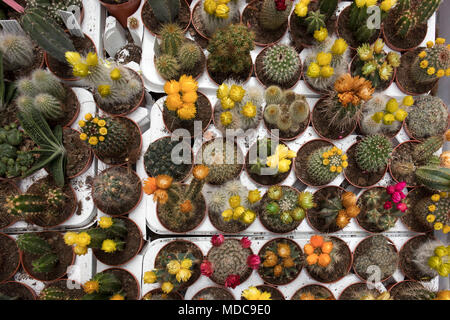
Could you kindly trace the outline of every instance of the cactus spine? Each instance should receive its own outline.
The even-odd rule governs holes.
[[[263,0],[263,2],[259,17],[259,23],[262,28],[266,30],[275,30],[279,28],[287,21],[293,5],[293,0]]]
[[[49,72],[41,69],[36,69],[33,73],[31,77],[31,81],[35,88],[36,88],[36,92],[47,93],[55,97],[60,101],[64,101],[67,95],[66,89],[58,78]],[[22,93],[30,96],[34,96],[35,94],[27,92],[22,92]]]
[[[415,98],[414,104],[408,114],[406,121],[409,130],[415,138],[420,139],[443,134],[447,127],[448,110],[443,101],[438,97],[428,95]]]
[[[184,40],[184,36],[182,31],[180,27],[176,24],[165,24],[162,28],[160,33],[161,39],[161,49],[163,53],[173,56],[177,56],[180,48]]]
[[[425,48],[415,59],[411,67],[411,71],[410,73],[414,81],[419,84],[424,83],[429,83],[434,81],[445,75],[449,76],[447,71],[450,67],[450,48],[443,43],[445,41],[437,40],[433,47]]]
[[[0,34],[0,50],[3,55],[3,61],[5,70],[11,71],[19,69],[28,67],[32,65],[34,57],[34,51],[33,53],[34,46],[31,40],[26,36],[6,33],[5,31]]]
[[[161,76],[167,80],[178,78],[180,71],[180,66],[176,58],[170,55],[168,55],[164,54],[157,58],[156,63],[156,67]]]
[[[54,97],[48,94],[43,93],[38,95],[37,95],[34,100],[34,104],[37,109],[41,112],[46,119],[56,120],[57,119],[63,116],[63,112],[61,106],[60,101]]]
[[[386,136],[379,134],[375,134],[377,135],[368,136],[363,139],[357,144],[356,149],[356,161],[358,165],[362,170],[370,172],[376,172],[380,170],[386,166],[391,153],[393,149],[390,141]]]
[[[274,45],[266,50],[263,60],[263,71],[265,76],[272,81],[278,84],[287,84],[294,79],[300,67],[300,59],[295,49],[292,47],[285,45]]]
[[[396,10],[401,13],[401,14],[396,23],[397,29],[397,34],[404,38],[408,37],[419,25],[426,24],[428,20],[434,13],[438,8],[442,0],[429,0],[421,1],[416,5],[412,8],[411,5],[410,0],[406,1],[402,1],[397,5]]]
[[[425,161],[433,156],[433,154],[437,151],[443,146],[444,140],[443,136],[434,136],[427,139],[415,147],[413,153],[413,159],[420,162]]]
[[[201,58],[201,52],[199,47],[194,43],[186,43],[181,46],[179,51],[178,54],[178,59],[180,63],[181,68],[185,70],[192,71],[193,71],[196,65],[197,65]]]

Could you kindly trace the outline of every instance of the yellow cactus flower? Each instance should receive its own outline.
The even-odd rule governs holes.
[[[87,281],[83,286],[84,292],[88,294],[89,294],[100,291],[99,290],[99,282],[94,280],[89,280],[91,281]]]
[[[341,55],[347,50],[348,46],[347,42],[342,38],[338,38],[334,43],[331,49],[332,53],[336,55]]]
[[[426,57],[427,55],[426,51],[421,51],[423,52],[420,52],[418,56],[422,59]]]
[[[98,144],[98,138],[95,136],[91,137],[90,137],[88,141],[89,144],[94,146]]]
[[[179,80],[180,88],[183,93],[194,91],[197,91],[198,87],[198,85],[197,81],[194,80],[192,76],[182,75]]]
[[[435,43],[441,45],[445,44],[445,40],[446,42],[445,38],[436,38]]]
[[[222,84],[221,84],[217,90],[216,95],[218,99],[222,99],[228,96],[229,94],[230,89],[228,85],[224,83]]]
[[[294,12],[299,17],[305,17],[307,15],[308,11],[308,7],[304,3],[300,2],[296,4]]]
[[[205,0],[204,5],[204,11],[211,15],[215,15],[214,14],[216,10],[217,5],[215,1],[213,0]]]
[[[110,78],[113,80],[119,80],[121,77],[121,73],[119,69],[118,68],[114,68],[110,73]]]
[[[396,99],[394,98],[392,98],[387,102],[386,107],[386,111],[388,111],[390,113],[395,113],[398,109],[399,105]]]
[[[82,58],[81,57],[80,53],[76,52],[73,52],[69,51],[65,53],[65,55],[67,62],[73,66],[74,66],[79,63],[80,63]]]
[[[436,76],[439,78],[443,77],[445,75],[445,71],[443,69],[439,69],[436,73]]]
[[[433,75],[435,72],[435,68],[433,67],[431,67],[427,69],[427,74],[429,75]]]
[[[105,229],[106,229],[110,228],[113,224],[113,219],[111,217],[107,217],[105,216],[100,218],[99,223],[100,228]]]
[[[77,256],[81,256],[86,254],[87,252],[87,247],[80,246],[76,245],[73,250],[74,250],[74,252]]]
[[[69,246],[75,245],[77,237],[77,233],[73,232],[66,232],[64,235],[64,242]]]
[[[97,125],[100,127],[104,127],[106,125],[106,121],[103,119],[97,121]]]
[[[88,65],[81,62],[76,64],[73,67],[73,75],[76,77],[86,77],[89,73]]]
[[[373,43],[374,52],[378,54],[383,50],[384,44],[383,40],[380,37],[379,40],[378,38],[374,44]]]
[[[337,168],[335,165],[332,165],[330,168],[330,172],[336,172]]]
[[[108,131],[106,127],[101,127],[99,130],[100,135],[107,135]]]
[[[243,297],[247,300],[271,300],[271,294],[267,292],[262,292],[258,289],[255,287],[248,287],[250,288],[244,290],[242,293],[242,297]]]
[[[442,230],[444,234],[446,234],[450,232],[450,226],[449,225],[445,225]]]
[[[318,30],[314,31],[314,37],[317,41],[321,42],[325,40],[328,36],[328,30],[326,28],[322,27]]]
[[[189,92],[187,92],[183,94],[181,98],[184,103],[195,103],[197,101],[198,97],[197,92],[193,91]]]
[[[227,209],[222,212],[222,217],[225,222],[227,222],[231,220],[233,216],[233,210],[231,209]]]
[[[431,196],[431,200],[435,202],[438,202],[440,199],[440,195],[438,194],[434,194]]]
[[[175,94],[179,93],[180,89],[180,85],[179,85],[178,81],[174,80],[169,80],[171,81],[167,81],[164,86],[164,92],[168,95]]]
[[[176,278],[178,282],[185,282],[189,280],[191,276],[192,273],[191,272],[189,269],[181,268],[177,274],[176,273]]]
[[[365,6],[366,2],[366,0],[355,0],[355,3],[358,8],[363,8],[361,7]]]
[[[320,67],[321,66],[325,66],[330,64],[331,63],[332,55],[331,53],[319,52],[316,57],[316,60]]]
[[[284,173],[289,171],[290,170],[291,160],[285,159],[283,159],[279,161],[278,168],[278,172],[280,173]]]
[[[230,205],[231,209],[232,207],[233,209],[238,207],[239,205],[240,207],[241,199],[239,195],[234,195],[236,196],[231,196],[228,201]]]
[[[170,274],[174,275],[178,273],[178,272],[181,268],[180,262],[176,260],[171,260],[166,266],[166,268],[169,273]]]
[[[257,189],[249,191],[248,196],[248,201],[252,204],[256,203],[257,202],[262,199],[260,191]]]
[[[449,68],[445,70],[445,74],[448,78],[450,75],[450,68]]]
[[[222,112],[220,116],[220,120],[221,124],[225,127],[231,124],[233,119],[232,113],[228,111],[224,112]]]
[[[91,241],[91,239],[90,235],[86,232],[82,232],[77,235],[75,242],[78,246],[82,246],[85,247],[89,245]]]
[[[334,68],[328,65],[327,66],[323,66],[320,71],[320,73],[321,77],[326,78],[327,78],[331,77],[334,73]]]
[[[330,160],[329,159],[325,159],[322,161],[323,165],[327,166],[328,164],[329,166]]]
[[[341,160],[345,161],[346,160],[348,159],[347,154],[346,156],[345,154],[341,156]]]
[[[86,122],[82,120],[81,119],[78,123],[78,124],[82,129],[86,124]]]
[[[156,282],[157,278],[157,276],[155,272],[153,271],[148,271],[144,273],[144,277],[143,277],[145,285],[146,284],[151,284]]]
[[[343,161],[341,164],[343,168],[347,168],[348,166],[348,162],[347,161]]]
[[[428,207],[428,211],[433,212],[436,210],[436,206],[433,204],[434,205],[429,205]]]
[[[231,98],[227,96],[227,97],[222,98],[221,101],[222,108],[226,110],[233,109],[235,107],[235,103]]]
[[[166,99],[165,104],[166,105],[168,110],[172,111],[176,111],[178,109],[183,105],[183,100],[182,102],[181,97],[177,92],[176,94],[172,94],[168,95]]]
[[[319,65],[317,63],[313,62],[308,66],[307,72],[307,76],[311,78],[315,78],[319,77],[321,69]]]
[[[103,142],[105,139],[105,137],[103,136],[101,136],[98,138],[100,142]]]
[[[88,137],[86,133],[81,133],[80,135],[80,139],[83,141],[87,140]]]
[[[377,4],[378,0],[366,0],[366,4],[364,4],[368,7],[372,6]]]
[[[91,113],[87,113],[84,117],[86,121],[91,121],[93,117]]]
[[[234,220],[238,220],[246,210],[244,207],[240,206],[239,206],[235,208],[234,207],[233,214],[233,218]]]
[[[174,287],[172,283],[167,281],[168,282],[164,282],[161,287],[162,291],[167,294],[171,292],[172,291]]]
[[[219,4],[216,8],[215,15],[217,18],[226,19],[228,18],[229,12],[230,10],[228,6],[224,4]]]
[[[241,221],[246,224],[248,225],[254,222],[256,218],[256,215],[254,211],[248,209],[248,210],[245,211],[241,218]]]
[[[424,68],[428,67],[428,61],[426,60],[422,60],[420,63],[420,66],[422,69],[426,69]]]
[[[380,5],[381,10],[385,12],[387,12],[391,9],[394,4],[395,3],[391,0],[384,0]]]
[[[405,96],[403,99],[402,104],[406,106],[412,106],[414,104],[414,100],[412,96]]]
[[[101,85],[97,88],[99,95],[100,93],[101,97],[106,97],[110,95],[111,93],[111,89],[110,85]]]
[[[241,112],[245,117],[249,118],[253,118],[256,116],[257,112],[257,108],[251,101],[247,102],[245,106],[243,107]]]
[[[92,121],[95,125],[96,124],[100,121],[99,120],[96,116],[96,118],[92,119]]]
[[[115,252],[117,249],[117,245],[115,241],[110,239],[103,240],[101,250],[105,252],[110,253]]]
[[[389,113],[383,116],[383,124],[387,125],[391,125],[395,120],[395,118],[393,114]]]
[[[427,47],[430,48],[434,46],[434,45],[433,41],[428,41],[426,44]]]
[[[183,259],[181,263],[181,268],[190,269],[192,265],[192,260],[187,258],[185,259]]]
[[[86,64],[89,66],[93,67],[98,65],[98,57],[96,53],[94,52],[89,52],[86,58]]]
[[[431,214],[429,214],[428,216],[427,214],[426,220],[430,223],[434,222],[436,218],[435,215]]]
[[[246,91],[241,87],[243,86],[236,85],[232,85],[229,93],[229,97],[235,102],[240,102],[243,98],[245,94]]]
[[[436,222],[434,225],[434,229],[437,230],[441,230],[443,228],[443,224],[440,222]]]
[[[123,295],[117,293],[116,295],[115,293],[112,297],[111,296],[109,300],[125,300],[125,297]]]
[[[336,170],[338,173],[341,173],[343,169],[342,166],[338,166]]]
[[[395,116],[394,114],[396,120],[400,122],[403,122],[405,118],[406,118],[408,114],[405,110],[401,109],[399,109],[395,114]]]
[[[371,119],[377,123],[381,123],[379,122],[383,119],[384,113],[382,112],[377,112],[373,114],[371,118],[373,118]]]

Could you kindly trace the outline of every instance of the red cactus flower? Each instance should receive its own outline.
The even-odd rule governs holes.
[[[234,289],[235,288],[240,284],[240,276],[238,275],[229,275],[226,280],[225,283],[225,287]]]
[[[403,190],[406,186],[406,182],[400,182],[398,183],[394,186],[395,190],[395,191],[399,191],[399,192]]]
[[[277,11],[282,11],[286,10],[287,6],[286,5],[285,0],[275,0],[275,3]]]
[[[396,208],[402,212],[404,212],[408,209],[406,204],[404,203],[398,203],[396,207],[398,207]]]
[[[399,192],[394,192],[392,195],[392,201],[395,203],[399,203],[402,199],[402,198]]]
[[[200,268],[202,276],[203,275],[209,277],[213,274],[213,268],[212,264],[208,260],[204,260],[201,265]]]
[[[387,210],[391,208],[392,208],[392,203],[389,201],[387,201],[385,202],[383,207],[385,207],[383,208]]]
[[[212,236],[211,241],[212,245],[218,247],[224,242],[224,236],[221,234],[216,235]]]
[[[386,189],[387,193],[389,194],[393,194],[395,191],[395,187],[393,186],[388,186]]]
[[[253,254],[253,255],[248,256],[247,260],[247,264],[250,268],[255,270],[258,269],[261,262],[260,257],[257,255]]]
[[[242,247],[245,248],[249,248],[251,245],[251,241],[247,238],[249,237],[243,237],[240,241]]]

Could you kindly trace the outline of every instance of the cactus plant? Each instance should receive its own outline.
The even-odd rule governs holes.
[[[124,296],[122,283],[118,277],[111,273],[98,273],[90,280],[84,283],[83,287],[86,294],[82,298],[82,300],[104,300],[109,299],[116,294],[121,294],[119,295]]]
[[[431,227],[435,230],[442,230],[444,234],[450,232],[450,218],[448,214],[450,209],[450,198],[447,192],[441,192],[433,194],[432,196],[427,195],[427,196],[419,200],[416,204],[413,211],[414,217],[422,224],[427,227]],[[448,179],[449,172],[447,172],[447,177]]]
[[[178,59],[180,62],[180,67],[184,70],[193,71],[195,67],[201,59],[201,50],[196,43],[184,43],[180,48],[178,54]]]
[[[33,63],[34,57],[34,46],[32,42],[28,36],[10,33],[4,31],[0,33],[0,51],[3,55],[3,65],[6,71],[13,71],[22,68],[30,67]]]
[[[41,273],[47,273],[52,271],[59,259],[54,250],[51,246],[48,241],[37,234],[33,233],[26,233],[28,234],[23,234],[18,237],[17,242],[19,249],[27,253],[32,254],[37,258],[32,261],[33,271]]]
[[[63,112],[60,101],[51,95],[42,93],[35,97],[34,101],[34,105],[43,115],[47,119],[55,120],[63,116]]]
[[[362,170],[373,173],[385,168],[387,164],[393,149],[390,141],[387,137],[383,135],[378,134],[376,135],[368,136],[364,138],[357,144],[356,149],[356,160],[357,164]]]
[[[293,5],[293,0],[263,0],[263,4],[259,13],[259,24],[263,29],[268,31],[275,30],[279,29],[283,24],[287,22]]]
[[[265,97],[266,105],[277,104],[281,103],[281,102],[283,98],[283,91],[280,87],[273,85],[274,86],[270,86],[266,89],[264,97]]]
[[[438,8],[442,0],[431,0],[421,1],[416,4],[412,6],[410,0],[406,1],[401,1],[396,7],[396,12],[400,12],[397,21],[395,22],[396,26],[397,34],[398,35],[403,38],[406,38],[411,35],[416,28],[420,25],[426,24],[428,20],[434,13]]]
[[[59,10],[67,11],[71,11],[74,6],[81,10],[82,6],[82,0],[27,0],[27,8],[32,8],[36,7],[41,8],[46,11],[49,17],[51,18],[61,26],[65,27],[62,19],[59,13]]]
[[[425,161],[433,156],[433,154],[443,146],[444,140],[443,136],[434,136],[425,140],[421,143],[417,145],[414,149],[412,156],[414,160],[421,162]]]
[[[431,166],[423,166],[416,169],[415,174],[416,179],[419,183],[432,190],[437,191],[450,192],[450,168]]]
[[[55,97],[60,101],[64,101],[67,95],[67,91],[58,78],[50,72],[45,70],[38,69],[32,72],[31,79],[31,84],[29,83],[23,86],[28,86],[30,91],[24,90],[19,90],[20,94],[31,96],[35,96],[37,92],[43,93],[47,93]],[[30,79],[25,78],[24,81],[30,81]]]
[[[180,0],[147,0],[147,2],[150,6],[156,19],[161,23],[174,22],[178,15],[180,8]]]
[[[175,57],[178,53],[181,46],[184,41],[184,37],[183,32],[180,27],[176,24],[170,23],[172,24],[164,24],[162,28],[160,33],[161,41],[161,45],[160,43],[162,53]]]
[[[325,14],[322,14],[320,10],[315,10],[317,11],[310,11],[309,10],[308,15],[305,19],[305,23],[307,26],[307,31],[310,35],[311,34],[315,31],[321,29],[319,28],[325,27]]]
[[[268,78],[269,80],[281,85],[286,84],[292,81],[295,77],[299,70],[300,66],[300,59],[295,49],[292,47],[285,45],[274,45],[274,46],[267,48],[263,58],[262,64],[263,68],[264,76]]]
[[[426,84],[434,82],[445,75],[449,77],[450,59],[450,48],[445,45],[445,40],[441,38],[437,38],[435,44],[426,48],[417,55],[411,65],[409,74],[417,84]]]
[[[39,299],[42,300],[71,300],[71,297],[64,292],[65,291],[55,286],[50,286],[45,288],[44,288],[39,295]]]
[[[336,178],[344,168],[348,167],[347,157],[341,150],[335,147],[322,147],[312,152],[308,157],[306,166],[308,175],[313,182],[319,185],[324,185],[330,182]]]
[[[156,65],[155,63],[156,68],[161,75],[164,79],[169,80],[177,78],[179,75],[180,69],[180,65],[177,59],[174,57],[170,55],[165,54],[160,56],[156,59]]]
[[[408,114],[406,121],[407,127],[410,133],[417,139],[423,139],[429,137],[443,134],[447,127],[448,111],[446,106],[442,100],[438,97],[426,95],[415,98],[415,102]]]
[[[239,18],[238,0],[225,1],[217,0],[203,0],[201,4],[201,18],[206,32],[208,36],[212,36],[216,31],[226,27],[232,23],[237,18]]]

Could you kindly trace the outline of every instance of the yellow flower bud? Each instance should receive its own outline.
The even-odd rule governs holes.
[[[308,66],[307,72],[307,76],[311,78],[315,78],[319,77],[321,69],[319,65],[317,63],[313,62]]]
[[[255,105],[253,103],[249,101],[249,103],[248,101],[244,107],[243,107],[241,112],[245,117],[249,118],[253,118],[255,117],[257,113],[257,109]]]
[[[428,41],[426,44],[428,48],[430,48],[434,46],[434,45],[433,41]]]
[[[103,240],[101,250],[105,252],[110,253],[115,252],[117,249],[117,245],[115,241],[110,239]]]
[[[87,247],[76,245],[73,250],[74,250],[74,252],[77,256],[81,256],[86,254],[87,252]]]
[[[377,112],[373,114],[371,118],[373,118],[371,119],[377,123],[381,123],[379,122],[383,119],[384,113],[382,112]]]
[[[222,99],[228,96],[230,90],[227,84],[224,83],[220,85],[217,91],[216,95],[218,99]]]
[[[81,119],[78,123],[78,124],[82,129],[86,124],[86,122],[82,120]]]
[[[185,282],[189,280],[192,274],[190,270],[183,268],[176,274],[176,278],[178,282]]]
[[[397,110],[399,106],[397,100],[393,98],[391,98],[386,105],[386,111],[388,111],[390,113],[395,113]]]
[[[144,283],[147,284],[151,284],[156,282],[157,278],[157,277],[154,271],[148,271],[144,273]]]
[[[255,189],[256,190],[249,191],[248,196],[248,201],[252,204],[253,204],[257,202],[262,199],[261,195],[259,190]]]
[[[82,232],[78,234],[75,240],[75,242],[78,246],[82,246],[85,247],[89,245],[91,241],[91,239],[90,235],[86,232]]]
[[[319,52],[316,57],[317,62],[319,65],[320,66],[325,66],[330,64],[331,63],[332,55],[331,53]]]
[[[224,4],[221,4],[216,7],[215,15],[217,18],[226,19],[228,18],[229,12],[229,8],[228,6]]]
[[[228,201],[230,205],[233,209],[238,207],[239,205],[240,207],[241,199],[239,195],[234,195],[236,196],[231,196]]]
[[[358,8],[360,8],[366,5],[366,0],[355,0],[355,3]]]
[[[64,242],[69,246],[71,246],[75,244],[77,237],[77,233],[73,232],[66,232],[64,235]]]
[[[435,68],[433,67],[431,67],[427,69],[427,74],[429,75],[433,75],[435,72]]]
[[[314,31],[314,37],[317,41],[321,42],[325,40],[328,36],[328,32],[326,28],[322,27],[318,30]]]
[[[374,50],[375,53],[379,54],[383,50],[384,44],[383,40],[380,38],[378,38],[374,44],[373,46]]]
[[[73,66],[81,62],[81,57],[80,53],[76,52],[71,52],[69,51],[65,53],[65,55],[67,62]]]
[[[233,213],[233,218],[234,220],[238,220],[242,215],[245,211],[245,208],[241,206],[237,206],[239,207],[234,208]]]
[[[80,139],[83,141],[87,140],[88,137],[86,133],[81,133],[80,135]]]
[[[445,38],[436,38],[435,42],[437,42],[435,43],[441,45],[445,44],[445,40],[446,42]]]
[[[414,104],[414,100],[412,96],[405,96],[403,99],[402,103],[404,104],[402,105],[408,106],[412,106]]]
[[[279,161],[278,168],[278,172],[280,173],[284,173],[289,171],[290,170],[291,160],[285,159],[283,159]]]
[[[213,15],[215,13],[216,9],[217,6],[215,1],[213,0],[205,0],[204,5],[204,9],[208,14]]]
[[[242,216],[241,217],[241,221],[244,223],[249,225],[249,224],[253,223],[256,217],[256,213],[251,210],[246,210]]]
[[[111,89],[110,85],[99,85],[97,89],[99,94],[103,97],[109,96],[111,93]]]
[[[180,119],[185,120],[190,120],[196,117],[196,108],[194,104],[188,105],[190,104],[184,104],[183,107],[177,110],[177,114]]]
[[[243,86],[236,85],[232,85],[229,93],[229,97],[235,102],[239,102],[243,99],[245,92],[245,90],[241,87]]]
[[[395,114],[395,119],[400,122],[403,122],[405,118],[406,118],[408,114],[405,110],[401,109],[399,109]]]
[[[308,7],[301,2],[300,2],[296,4],[294,12],[299,17],[305,17],[307,15],[308,11]]]
[[[89,52],[86,58],[86,62],[88,66],[97,66],[98,62],[98,58],[96,53],[94,52]]]
[[[114,68],[110,73],[110,78],[113,80],[119,80],[121,77],[121,73],[119,69],[118,68]]]
[[[221,104],[223,109],[227,110],[231,109],[235,107],[235,103],[231,98],[227,96],[222,99],[221,100]]]
[[[233,210],[231,209],[227,209],[222,212],[222,217],[225,222],[228,222],[232,219],[233,215]]]
[[[334,73],[334,68],[328,65],[321,68],[320,73],[321,77],[326,78],[327,78],[331,77]]]
[[[173,111],[175,111],[181,107],[183,103],[179,94],[177,92],[176,94],[172,94],[168,95],[166,99],[165,104],[168,110]]]
[[[100,127],[104,127],[106,125],[106,121],[102,119],[97,121],[97,125]]]
[[[383,123],[386,125],[391,125],[395,120],[395,119],[394,115],[389,113],[390,114],[385,114],[383,117]]]
[[[161,287],[162,291],[167,294],[171,292],[172,291],[174,287],[173,284],[167,281],[168,282],[164,282]]]
[[[344,39],[342,38],[338,38],[334,43],[331,49],[332,53],[336,55],[342,55],[347,49],[348,45]]]
[[[164,86],[164,90],[167,95],[176,94],[178,94],[180,90],[180,87],[179,83],[175,80],[170,80],[172,81],[167,81]]]
[[[220,120],[221,124],[225,127],[231,124],[232,122],[233,117],[231,112],[227,111],[226,112],[222,112],[220,116]]]
[[[192,264],[192,260],[187,258],[185,260],[184,258],[181,262],[181,268],[187,269],[191,268]]]

